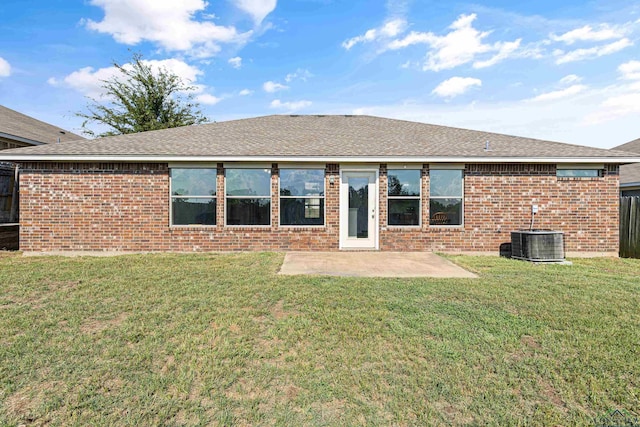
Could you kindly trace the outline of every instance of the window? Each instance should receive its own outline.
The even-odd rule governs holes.
[[[286,226],[305,225],[324,225],[324,210],[325,206],[324,185],[324,169],[288,169],[284,168],[280,170],[280,225]]]
[[[563,178],[566,177],[578,177],[582,178],[591,177],[599,177],[603,176],[601,169],[557,169],[557,177]]]
[[[271,169],[246,169],[236,168],[236,169],[225,169],[226,187],[226,225],[270,225],[271,221]]]
[[[417,169],[407,170],[399,170],[391,169],[387,171],[388,181],[388,225],[393,226],[416,226],[420,225],[421,178],[421,170]]]
[[[430,175],[430,225],[462,225],[463,213],[463,170],[459,169],[431,169],[429,173]]]
[[[170,173],[171,203],[171,225],[216,225],[216,169],[198,168],[171,168]]]

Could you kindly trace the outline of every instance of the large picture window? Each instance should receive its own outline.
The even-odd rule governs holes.
[[[171,225],[216,225],[216,169],[198,168],[171,168],[170,173],[171,201]]]
[[[431,169],[429,173],[430,179],[430,225],[462,225],[463,215],[463,170],[459,169]]]
[[[225,170],[226,196],[226,225],[270,225],[271,221],[271,169],[250,169],[234,168]]]
[[[421,176],[421,171],[418,169],[412,169],[408,170],[402,169],[391,169],[387,171],[388,181],[388,225],[393,226],[416,226],[420,225]]]
[[[324,173],[324,169],[294,169],[282,168],[280,171],[280,225],[286,226],[305,225],[324,225],[325,196]]]

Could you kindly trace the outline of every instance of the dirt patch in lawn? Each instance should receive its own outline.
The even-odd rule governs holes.
[[[86,322],[79,328],[83,333],[90,334],[97,334],[105,330],[116,327],[120,325],[127,319],[128,315],[127,313],[122,313],[117,316],[111,319],[105,320],[100,320],[94,319]]]
[[[19,420],[30,424],[41,425],[47,424],[47,420],[41,418],[38,413],[45,404],[47,396],[60,389],[62,383],[54,381],[49,381],[30,386],[25,387],[10,395],[4,402],[4,406],[7,413],[10,417],[19,419]],[[47,414],[49,417],[51,414]]]

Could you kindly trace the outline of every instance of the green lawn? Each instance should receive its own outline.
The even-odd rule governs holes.
[[[450,257],[453,261],[481,275],[479,279],[369,279],[275,275],[284,256],[271,253],[248,254],[138,255],[108,258],[24,258],[14,254],[0,255],[0,425],[465,425],[593,425],[594,417],[615,408],[640,412],[640,260],[604,259],[574,260],[574,266],[540,265],[488,257]]]

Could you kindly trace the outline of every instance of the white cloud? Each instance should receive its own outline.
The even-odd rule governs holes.
[[[560,84],[569,84],[581,82],[582,78],[574,74],[571,74],[564,77],[560,80]]]
[[[433,33],[429,32],[420,32],[412,31],[403,38],[394,40],[388,43],[387,48],[394,50],[405,48],[415,44],[429,44],[435,41],[438,38]]]
[[[582,48],[567,52],[560,50],[553,51],[556,57],[557,55],[556,64],[560,64],[595,58],[611,54],[619,51],[633,45],[633,42],[626,38],[607,44],[588,48]]]
[[[197,102],[208,105],[214,105],[220,102],[223,98],[217,97],[213,95],[204,93],[199,95],[195,98]]]
[[[234,2],[237,7],[245,12],[251,16],[256,24],[259,25],[264,19],[268,15],[276,8],[277,0],[235,0]]]
[[[637,122],[637,115],[640,114],[640,61],[630,61],[619,65],[618,70],[623,80],[632,80],[629,82],[625,82],[616,86],[612,86],[606,89],[607,97],[601,102],[599,110],[585,117],[584,122],[588,124],[597,124],[607,122],[614,121],[623,117],[633,117]]]
[[[254,92],[252,90],[246,89],[244,89],[239,92],[240,97],[241,96],[248,96],[253,94]]]
[[[283,102],[277,99],[270,102],[270,108],[279,109],[290,111],[295,111],[309,107],[313,102],[305,100],[290,102]]]
[[[299,68],[294,72],[286,75],[284,80],[288,83],[289,83],[295,80],[301,80],[306,82],[308,78],[314,77],[313,76],[313,74],[308,71],[309,70]]]
[[[486,68],[494,65],[512,56],[515,51],[520,47],[521,39],[518,39],[512,42],[498,42],[493,46],[498,49],[498,53],[492,57],[487,60],[479,61],[474,61],[473,68],[477,69]]]
[[[511,42],[504,42],[500,41],[493,44],[487,44],[482,41],[489,36],[490,32],[481,32],[473,27],[473,21],[477,18],[476,14],[466,15],[462,14],[449,26],[450,32],[443,36],[438,36],[431,32],[417,32],[413,31],[401,39],[394,40],[388,43],[386,47],[393,50],[401,49],[416,44],[427,44],[430,48],[422,68],[424,70],[439,71],[453,68],[474,61],[478,55],[495,52],[493,56],[485,60],[479,60],[474,63],[474,68],[483,68],[491,66],[514,55],[520,46],[521,38]]]
[[[242,64],[242,58],[238,56],[231,58],[228,61],[228,62],[232,67],[237,69],[241,68]]]
[[[613,90],[616,97],[624,95],[625,88],[604,88],[599,90],[587,90],[572,97],[562,98],[546,102],[498,101],[493,102],[480,100],[466,105],[455,104],[403,102],[398,104],[366,106],[359,105],[339,113],[346,114],[365,114],[493,132],[607,148],[638,138],[637,114],[609,115],[608,121],[590,122],[584,118],[603,109],[602,103]],[[619,106],[640,106],[640,99],[628,97],[610,102]],[[616,113],[629,112],[620,107]]]
[[[553,91],[541,94],[531,99],[530,101],[534,102],[551,101],[576,95],[582,92],[587,89],[587,86],[578,84],[567,87],[564,89]]]
[[[342,43],[342,47],[347,50],[349,50],[358,43],[365,43],[392,38],[397,36],[403,32],[407,25],[406,20],[399,18],[386,21],[381,27],[371,29],[367,31],[362,35],[346,40]]]
[[[602,41],[623,38],[626,32],[621,28],[617,27],[612,27],[606,24],[601,24],[597,30],[594,30],[589,24],[582,27],[572,30],[560,35],[551,34],[550,39],[557,42],[563,42],[568,45],[570,45],[576,42],[585,41]]]
[[[263,88],[265,92],[272,93],[282,90],[288,89],[289,87],[285,85],[276,82],[270,81],[268,81],[263,84]]]
[[[94,98],[103,98],[102,82],[121,74],[114,66],[102,68],[96,69],[89,67],[85,67],[71,73],[61,79],[52,77],[48,79],[48,83],[54,86],[62,86],[71,88],[87,96]],[[174,58],[163,60],[142,60],[143,63],[150,66],[155,70],[162,68],[178,76],[187,84],[194,85],[200,75],[204,75],[201,70],[182,61]],[[195,92],[202,92],[205,88],[200,85],[196,85],[197,88]],[[123,64],[124,69],[131,69],[131,64]]]
[[[7,77],[11,75],[11,67],[8,61],[7,62],[4,58],[0,57],[0,77]]]
[[[227,43],[245,44],[253,32],[239,33],[233,26],[219,26],[210,21],[197,21],[194,16],[198,12],[202,13],[209,4],[203,0],[164,1],[156,0],[90,0],[91,4],[104,9],[104,18],[98,22],[88,19],[83,21],[88,28],[101,33],[110,34],[117,42],[129,45],[133,45],[146,41],[155,43],[167,51],[180,51],[196,57],[211,57],[221,50],[220,44]]]
[[[630,80],[636,80],[640,79],[640,61],[633,60],[622,64],[618,67],[618,71],[622,74],[622,78]]]
[[[619,118],[633,114],[640,114],[640,91],[618,95],[608,98],[601,103],[601,110],[593,113],[585,117],[583,122],[587,124],[598,124],[611,121]]]
[[[462,94],[466,92],[471,88],[475,86],[479,87],[483,85],[481,79],[466,77],[467,78],[459,77],[453,77],[440,83],[432,92],[432,93],[444,98],[451,98]]]

